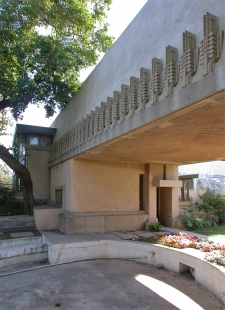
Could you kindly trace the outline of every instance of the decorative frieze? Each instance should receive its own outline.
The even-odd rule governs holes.
[[[182,35],[182,49],[183,53],[180,59],[179,66],[180,64],[180,74],[182,85],[180,86],[184,87],[192,82],[192,76],[196,73],[197,69],[198,61],[198,48],[196,48],[196,38],[195,34],[185,31]]]
[[[66,142],[67,144],[66,137],[66,132],[63,136],[62,140],[62,144],[60,145],[62,145],[61,150],[61,154],[60,152],[61,156],[64,152],[65,154],[66,148]]]
[[[168,96],[174,92],[174,88],[178,82],[179,74],[181,78],[181,87],[184,87],[192,83],[192,79],[197,70],[199,57],[203,76],[211,72],[215,69],[215,64],[218,60],[221,54],[223,38],[223,31],[218,32],[219,26],[217,17],[207,12],[203,17],[203,39],[200,43],[200,56],[199,49],[196,45],[196,38],[195,34],[185,31],[182,35],[182,54],[179,60],[179,71],[178,68],[178,49],[169,45],[166,48],[166,58],[165,67],[163,71],[163,60],[156,58],[152,58],[152,74],[150,74],[150,70],[145,68],[140,68],[140,80],[135,77],[130,77],[130,85],[121,84],[121,92],[115,90],[112,97],[107,97],[107,102],[102,102],[100,107],[96,107],[94,112],[92,111],[69,131],[62,136],[51,148],[51,160],[61,156],[75,147],[86,141],[118,124],[122,121],[127,119],[134,114],[158,102],[161,95]]]
[[[219,26],[218,19],[217,17],[207,12],[203,17],[203,39],[200,43],[200,63],[202,66],[202,76],[206,75],[211,72],[215,69],[215,64],[218,60],[220,56],[222,48],[223,33],[222,31],[219,35],[218,32]]]
[[[111,97],[107,97],[106,108],[106,128],[104,129],[107,129],[111,127],[112,127],[113,123],[113,98]]]
[[[71,150],[75,145],[74,146],[75,134],[75,128],[73,127],[70,132],[70,142],[69,149]]]
[[[113,102],[113,123],[115,126],[120,119],[120,110],[121,96],[121,92],[117,91],[114,91]]]
[[[150,74],[150,70],[145,68],[141,68],[140,71],[140,80],[138,88],[138,103],[139,101],[140,110],[142,110],[144,109],[146,104],[149,100],[149,84]]]
[[[95,110],[94,125],[94,136],[98,135],[102,130],[101,129],[101,107],[96,107]]]
[[[134,111],[138,109],[138,93],[139,79],[135,77],[130,77],[130,85],[129,102],[131,114],[133,114],[136,112]]]
[[[91,139],[95,134],[95,111],[91,111],[90,116],[90,126],[89,139]]]
[[[152,61],[152,76],[150,77],[149,86],[149,91],[150,103],[152,104],[157,103],[162,92],[163,86],[162,80],[163,64],[162,60],[157,58],[153,58]]]
[[[72,140],[72,129],[68,131],[68,139],[67,150],[68,152],[71,148],[71,146],[72,142],[71,144]]]
[[[130,88],[129,85],[122,84],[121,87],[121,99],[120,112],[121,120],[125,119],[127,116],[129,112],[129,104],[128,100]]]
[[[101,102],[101,125],[102,131],[104,131],[107,129],[107,125],[106,110],[106,104],[105,102]]]
[[[80,127],[78,123],[75,127],[75,146],[78,146],[79,144],[79,128],[80,130],[79,126]]]
[[[90,114],[88,114],[87,116],[86,114],[85,123],[85,136],[84,141],[87,141],[89,139],[90,135],[90,130],[91,124],[90,120],[91,122]]]
[[[178,81],[178,53],[177,48],[176,48],[169,45],[166,48],[166,65],[163,74],[163,81],[165,92],[165,96],[171,95],[173,92],[176,85]]]
[[[82,118],[81,127],[81,142],[82,144],[85,140],[86,128],[86,119],[84,118]]]
[[[78,125],[78,146],[81,142],[82,144],[82,122],[79,122]]]

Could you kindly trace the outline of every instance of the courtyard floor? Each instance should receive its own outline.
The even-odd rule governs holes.
[[[165,269],[161,269],[131,260],[113,259],[101,259],[64,264],[56,266],[47,266],[43,268],[5,276],[1,278],[0,293],[0,300],[1,310],[6,310],[10,309],[19,310],[26,310],[35,309],[39,310],[56,309],[99,310],[136,309],[140,310],[153,309],[161,309],[165,310],[180,309],[196,310],[204,309],[208,310],[225,309],[225,308],[215,296],[195,282],[190,273],[178,274]]]
[[[196,282],[190,273],[178,274],[165,269],[129,259],[100,259],[96,260],[81,261],[50,266],[47,260],[33,263],[26,263],[0,268],[1,281],[0,290],[0,310],[28,310],[32,309],[41,310],[54,309],[99,310],[160,309],[165,310],[169,309],[208,310],[225,309],[224,305],[210,292]],[[149,236],[169,232],[175,232],[180,230],[166,227],[162,233],[153,233],[145,231],[124,231],[109,233],[101,233],[65,235],[57,231],[41,232],[53,243],[62,243],[110,239],[114,240],[129,239],[135,235]],[[24,236],[39,235],[37,231],[13,233],[5,232],[1,234],[2,239],[13,238],[20,238]]]

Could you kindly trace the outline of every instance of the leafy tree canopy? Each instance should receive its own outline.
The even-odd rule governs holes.
[[[0,111],[0,136],[7,135],[6,131],[9,126],[12,126],[12,119],[9,114],[7,110],[7,109]]]
[[[112,43],[112,37],[107,36],[107,24],[103,23],[112,0],[0,0],[0,111],[9,107],[15,119],[17,119],[30,102],[35,104],[40,102],[44,104],[47,116],[53,116],[56,107],[63,109],[68,101],[79,86],[79,71],[83,68],[94,64],[98,58],[100,52],[105,52]]]

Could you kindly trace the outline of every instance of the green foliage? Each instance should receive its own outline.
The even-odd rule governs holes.
[[[15,197],[15,191],[13,189],[3,186],[0,185],[0,202],[5,203],[12,201]]]
[[[216,194],[212,191],[207,190],[204,194],[200,196],[202,202],[201,204],[197,203],[193,204],[190,208],[190,209],[183,208],[184,210],[185,217],[184,218],[184,222],[186,226],[186,228],[191,230],[207,228],[212,226],[216,226],[215,219],[216,216],[221,221],[225,219],[225,197],[224,195]],[[202,218],[199,218],[201,214]]]
[[[6,135],[6,131],[9,126],[12,126],[12,120],[7,110],[3,110],[1,111],[0,112],[0,136]]]
[[[200,204],[196,203],[192,205],[191,204],[190,209],[184,208],[183,208],[185,216],[184,219],[184,223],[186,227],[188,230],[201,229],[210,227],[217,224],[211,220],[209,219],[202,219],[198,217],[200,209],[199,210],[199,205]]]
[[[162,227],[162,226],[159,222],[157,223],[156,223],[148,225],[149,231],[154,232],[160,232]]]
[[[0,183],[5,184],[12,184],[12,171],[7,165],[2,162],[1,164],[0,162]]]
[[[72,95],[80,87],[79,78],[79,73],[82,68],[95,64],[101,52],[106,52],[112,42],[112,37],[107,36],[107,25],[104,20],[112,0],[40,0],[36,1],[30,0],[0,0],[0,36],[1,40],[0,55],[0,111],[9,107],[16,120],[29,104],[44,103],[47,117],[53,115],[56,108],[63,109]]]
[[[216,194],[212,191],[207,190],[203,195],[200,196],[202,202],[203,203],[198,205],[200,211],[204,212],[206,214],[206,218],[208,219],[213,215],[217,216],[220,220],[224,220],[225,218],[225,197],[224,195]]]
[[[6,233],[5,236],[6,239],[12,239],[12,235],[11,237],[10,233]]]

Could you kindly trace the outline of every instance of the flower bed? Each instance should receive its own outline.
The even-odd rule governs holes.
[[[217,244],[212,241],[206,239],[191,235],[181,232],[173,234],[167,234],[159,236],[151,237],[147,238],[141,237],[135,237],[131,239],[137,241],[149,242],[155,244],[159,244],[164,246],[171,247],[179,249],[190,248],[196,249],[207,253],[204,258],[207,262],[214,263],[221,266],[225,267],[225,246]]]

